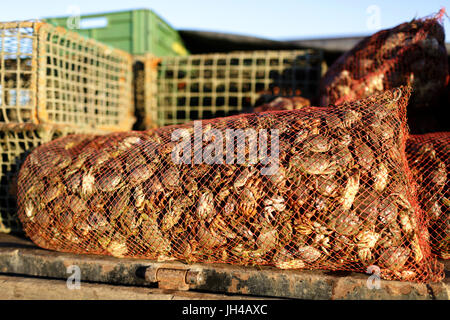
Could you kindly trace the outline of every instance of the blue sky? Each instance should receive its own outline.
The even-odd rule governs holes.
[[[175,28],[227,32],[273,39],[296,39],[320,37],[351,35],[363,35],[372,33],[380,29],[391,27],[416,17],[426,16],[437,11],[444,5],[450,11],[450,0],[437,0],[383,1],[385,0],[355,1],[346,0],[336,1],[268,0],[172,0],[158,1],[126,0],[119,1],[113,0],[69,0],[49,1],[45,0],[33,1],[14,1],[9,1],[7,5],[3,4],[0,13],[0,21],[22,20],[56,16],[65,16],[75,7],[79,8],[82,14],[91,13],[97,13],[138,8],[148,8],[154,10]],[[447,34],[450,34],[450,18],[446,17],[444,24]],[[450,36],[446,35],[446,41],[450,42]]]

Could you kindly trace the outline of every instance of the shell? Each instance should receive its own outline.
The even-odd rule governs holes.
[[[142,164],[133,168],[130,172],[128,176],[128,179],[130,186],[135,186],[144,182],[150,178],[153,174],[156,168],[154,166],[150,166],[146,164]]]
[[[304,142],[303,150],[306,151],[317,152],[321,153],[329,151],[332,145],[330,140],[328,137],[318,134],[314,135],[312,135],[307,138]]]
[[[351,236],[357,234],[361,225],[360,220],[356,214],[351,211],[346,211],[348,212],[343,212],[337,213],[337,217],[333,218],[331,225],[334,230],[342,235],[347,236]]]
[[[116,233],[111,240],[108,245],[106,249],[112,256],[121,258],[125,256],[127,254],[128,250],[128,249],[125,236],[122,235],[118,233]]]
[[[257,241],[258,249],[265,253],[272,250],[273,249],[277,246],[278,238],[278,231],[275,229],[263,229],[257,239]]]
[[[381,163],[378,167],[375,173],[374,178],[374,184],[373,186],[376,191],[381,192],[385,189],[389,180],[389,174],[388,169],[384,163]]]

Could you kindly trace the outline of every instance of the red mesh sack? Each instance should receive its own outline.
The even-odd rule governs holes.
[[[414,108],[428,107],[434,104],[434,100],[445,86],[448,72],[444,29],[440,22],[445,12],[443,8],[435,17],[422,19],[415,19],[410,22],[401,24],[391,29],[382,30],[362,40],[352,49],[341,56],[328,70],[321,81],[320,86],[321,105],[336,104],[359,99],[403,85],[410,84],[414,87],[409,107]]]
[[[50,250],[163,260],[179,259],[189,262],[209,262],[245,265],[269,265],[285,269],[321,269],[365,272],[370,265],[380,266],[382,278],[424,282],[441,280],[444,268],[431,256],[425,219],[419,210],[404,151],[407,134],[404,116],[411,88],[400,88],[383,94],[335,107],[306,107],[299,110],[269,112],[221,118],[162,128],[155,131],[118,133],[86,139],[78,144],[71,138],[61,138],[35,149],[27,158],[19,174],[18,213],[26,233],[37,245]]]
[[[450,184],[448,178],[448,173],[450,166],[450,132],[443,132],[420,135],[413,135],[407,140],[406,151],[409,164],[414,178],[417,182],[419,186],[418,197],[421,208],[425,213],[429,220],[429,229],[432,251],[445,259],[450,259]]]

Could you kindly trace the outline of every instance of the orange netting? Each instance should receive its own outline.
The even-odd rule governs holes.
[[[411,84],[414,90],[410,102],[411,108],[429,107],[434,105],[439,94],[446,84],[448,73],[444,29],[440,22],[445,11],[442,9],[435,17],[423,19],[415,19],[410,22],[401,24],[391,29],[382,30],[362,40],[352,49],[341,56],[328,70],[321,81],[320,85],[321,105],[327,105],[331,103],[339,104],[343,102],[359,99],[404,85]]]
[[[408,162],[414,177],[419,186],[418,191],[418,198],[422,209],[429,219],[429,229],[432,251],[445,259],[450,259],[450,184],[447,177],[450,165],[450,132],[443,132],[420,135],[413,135],[407,140],[406,151]]]
[[[221,118],[162,128],[153,131],[116,133],[105,136],[72,136],[56,140],[33,150],[20,170],[18,197],[19,217],[28,236],[41,247],[60,251],[164,260],[181,259],[190,262],[215,262],[245,265],[270,265],[285,269],[321,269],[365,272],[370,265],[380,266],[382,278],[427,282],[443,279],[443,268],[431,254],[426,226],[427,222],[418,207],[415,190],[406,161],[405,142],[408,134],[405,114],[411,88],[401,88],[362,100],[331,107],[305,107],[299,110],[269,112]]]

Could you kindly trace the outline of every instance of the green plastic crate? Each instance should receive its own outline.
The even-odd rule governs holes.
[[[56,26],[61,26],[72,29],[77,32],[83,35],[136,55],[141,55],[147,53],[151,53],[157,56],[183,56],[189,53],[186,49],[177,31],[175,30],[155,13],[151,10],[145,9],[136,10],[84,15],[80,16],[79,25],[79,29],[74,23],[74,19],[70,17],[46,18],[45,21]]]

